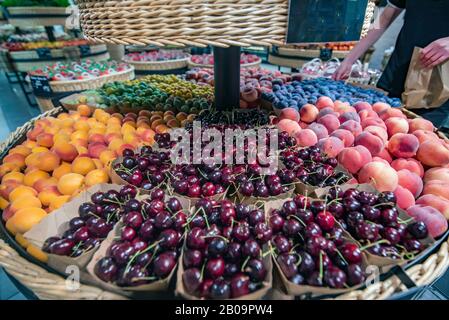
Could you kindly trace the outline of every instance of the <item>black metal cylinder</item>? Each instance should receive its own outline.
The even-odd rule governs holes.
[[[214,47],[214,68],[215,90],[215,102],[217,110],[231,110],[239,107],[240,89],[240,47],[236,46],[232,46],[228,48]]]
[[[49,41],[56,41],[56,38],[54,34],[54,30],[53,26],[45,26],[45,28],[47,35]]]

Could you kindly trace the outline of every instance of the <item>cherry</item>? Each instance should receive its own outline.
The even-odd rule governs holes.
[[[369,205],[363,205],[360,210],[363,215],[364,215],[365,219],[370,220],[368,221],[376,222],[380,219],[381,215],[381,211],[380,210]]]
[[[247,181],[245,182],[244,182],[240,185],[239,190],[242,195],[246,197],[251,197],[253,194],[255,190],[253,183],[251,181]]]
[[[73,234],[74,238],[75,241],[79,242],[83,242],[87,240],[90,236],[88,228],[85,226],[78,228]]]
[[[284,232],[286,236],[291,237],[297,236],[299,232],[303,229],[303,227],[300,223],[300,222],[295,219],[287,219],[284,224],[283,228],[283,232]]]
[[[312,222],[307,225],[305,234],[307,238],[311,238],[317,236],[322,236],[322,231],[320,227],[317,223]]]
[[[272,238],[273,232],[272,234],[272,229],[265,223],[264,222],[256,225],[254,229],[254,233],[256,237],[257,240],[262,244],[266,243]]]
[[[388,240],[391,245],[394,245],[398,244],[401,240],[401,236],[399,232],[395,228],[391,227],[386,227],[382,232],[384,239]]]
[[[199,250],[185,250],[183,254],[183,263],[186,268],[197,267],[201,267],[203,256],[202,252]]]
[[[427,237],[428,235],[428,229],[425,223],[421,221],[420,221],[409,224],[407,227],[407,230],[414,238],[419,239],[423,239]]]
[[[379,229],[377,225],[375,224],[362,221],[357,224],[355,229],[356,235],[357,233],[358,238],[366,240],[373,241],[377,240],[379,237]]]
[[[182,206],[180,202],[177,198],[169,198],[166,204],[168,211],[175,213],[181,210],[182,208]]]
[[[305,279],[301,274],[297,274],[295,275],[291,278],[289,280],[293,283],[297,285],[304,285],[305,283]]]
[[[361,207],[361,203],[356,200],[352,198],[344,198],[342,204],[343,202],[343,205],[347,211],[358,211]]]
[[[335,224],[335,218],[329,212],[323,211],[317,214],[315,218],[317,223],[323,231],[330,231],[334,228]]]
[[[87,220],[86,225],[90,233],[91,234],[101,238],[105,238],[112,229],[112,225],[106,222],[103,218],[92,217]]]
[[[344,242],[344,232],[342,228],[336,227],[338,228],[334,228],[331,232],[328,233],[329,238],[336,244],[334,245],[341,246]]]
[[[236,213],[234,209],[230,207],[226,207],[221,209],[220,216],[221,223],[226,226],[227,226],[231,225],[233,220],[235,220],[236,216]]]
[[[297,275],[297,267],[296,265],[297,261],[297,257],[293,255],[286,253],[284,253],[279,255],[276,259],[277,262],[280,268],[283,273],[288,279],[292,278],[296,273]]]
[[[150,217],[155,217],[156,215],[164,210],[164,202],[163,202],[159,200],[154,200],[149,203],[145,203],[144,206],[144,210],[148,215]]]
[[[127,273],[125,268],[125,272],[124,276],[127,286],[140,286],[148,283],[149,282],[147,279],[149,275],[148,271],[145,269],[137,265],[135,265],[130,267]]]
[[[164,249],[172,249],[176,248],[178,244],[180,239],[179,238],[178,232],[172,229],[166,229],[161,232],[159,236],[159,241],[160,241],[159,245]]]
[[[311,209],[312,213],[317,214],[320,212],[325,210],[325,204],[321,201],[313,201],[310,206],[310,211]]]
[[[154,219],[154,226],[159,229],[166,229],[170,228],[173,224],[173,221],[169,213],[165,211],[163,211],[158,213],[157,213]]]
[[[360,264],[362,261],[362,253],[358,246],[356,244],[352,243],[345,243],[340,249],[340,251],[346,260],[350,263],[356,264]]]
[[[241,257],[242,252],[242,248],[240,244],[235,242],[230,242],[232,243],[228,244],[228,249],[225,257],[231,261],[238,261]]]
[[[403,243],[407,251],[412,252],[417,252],[422,251],[423,247],[422,243],[419,241],[415,239],[405,239]]]
[[[223,279],[216,279],[210,287],[209,291],[210,293],[210,297],[213,299],[220,299],[218,300],[226,299],[230,298],[231,294],[231,289],[229,283]]]
[[[295,202],[293,201],[285,201],[282,207],[282,211],[283,211],[285,215],[294,215],[296,212],[298,208]]]
[[[312,286],[321,287],[323,287],[323,279],[318,271],[314,271],[307,279],[307,283]]]
[[[186,194],[188,190],[189,186],[187,182],[188,181],[182,180],[176,180],[172,182],[172,186],[173,186],[175,192],[179,194]]]
[[[207,247],[207,255],[212,258],[220,257],[224,255],[226,253],[227,249],[227,241],[221,238],[213,238]]]
[[[329,204],[327,209],[330,212],[337,218],[341,218],[344,216],[344,212],[345,210],[343,204],[338,202],[334,202],[330,204]]]
[[[312,212],[308,210],[304,209],[298,209],[296,216],[301,219],[302,222],[306,224],[306,225],[311,223],[314,222],[314,216]]]
[[[228,278],[231,277],[240,271],[239,267],[234,263],[228,263],[225,265],[225,269],[224,276]]]
[[[348,213],[346,217],[346,221],[349,227],[354,228],[360,223],[364,221],[364,218],[362,213],[356,211],[352,211]]]
[[[121,266],[126,265],[129,260],[134,252],[134,248],[129,243],[125,242],[118,244],[115,250],[111,252],[112,257],[117,264],[117,265]]]
[[[235,226],[234,226],[232,234],[238,241],[242,242],[246,242],[250,237],[250,230],[248,224],[244,222],[242,222]]]
[[[84,203],[79,206],[78,213],[81,218],[88,217],[92,216],[96,214],[96,208],[94,204],[90,203]]]
[[[173,216],[172,218],[173,222],[173,228],[179,231],[182,231],[184,228],[184,226],[187,222],[187,216],[184,212],[180,211]]]
[[[201,191],[204,197],[210,197],[216,194],[216,188],[214,184],[210,182],[207,182],[202,186]]]
[[[247,273],[252,281],[256,282],[260,282],[264,280],[266,276],[267,272],[267,271],[261,259],[252,259],[250,260],[249,260],[245,268],[245,273]]]
[[[69,226],[70,230],[74,231],[84,226],[85,225],[85,221],[79,217],[74,217],[76,218],[72,218],[69,222]]]
[[[383,209],[381,212],[381,219],[385,226],[390,226],[394,227],[397,226],[398,222],[398,214],[396,209],[394,208],[391,208],[387,209]]]
[[[231,291],[231,297],[233,298],[237,298],[248,294],[249,292],[249,286],[250,280],[248,276],[243,274],[238,274],[233,276],[230,283]]]
[[[189,187],[187,192],[187,196],[193,198],[199,198],[201,195],[201,188],[199,184],[194,184]]]
[[[186,242],[188,248],[193,249],[204,249],[206,246],[206,241],[204,237],[205,235],[205,231],[199,228],[192,228],[188,233],[187,235]]]
[[[251,213],[251,209],[248,205],[242,204],[238,204],[235,206],[236,216],[237,214],[237,219],[241,220],[245,220],[249,215],[250,211]]]
[[[194,185],[198,185],[199,187],[200,180],[197,176],[193,175],[187,177],[187,182],[190,187]]]
[[[158,200],[162,201],[164,200],[165,192],[160,188],[154,188],[150,194],[150,199],[153,200]]]
[[[255,186],[255,196],[259,197],[263,197],[265,198],[270,196],[270,192],[268,188],[265,184],[259,184]]]
[[[365,277],[364,273],[361,266],[357,264],[352,264],[347,267],[347,280],[349,285],[351,286],[355,286],[360,284],[364,281]]]
[[[182,276],[183,283],[187,291],[188,292],[192,294],[198,289],[201,283],[201,273],[199,269],[197,268],[189,268],[191,269],[184,270],[184,272]]]
[[[104,193],[100,192],[97,192],[93,194],[92,193],[91,200],[94,204],[103,204],[103,202],[105,198]]]
[[[130,211],[132,212],[128,212],[123,218],[123,221],[125,225],[130,227],[134,229],[139,229],[141,226],[143,222],[143,218],[140,212],[136,211]]]
[[[138,237],[137,237],[132,240],[131,244],[133,247],[135,252],[140,252],[147,248],[148,246],[147,242]]]
[[[225,263],[223,259],[224,258],[219,257],[217,258],[211,259],[207,261],[205,269],[209,277],[213,279],[216,279],[224,275]]]
[[[94,268],[94,271],[95,275],[103,281],[108,282],[114,282],[116,278],[118,273],[118,269],[116,265],[111,257],[102,257],[96,264]]]
[[[298,208],[307,209],[309,206],[309,201],[307,197],[303,195],[296,195],[293,200],[296,204]]]
[[[205,298],[209,298],[210,296],[210,289],[214,282],[212,279],[206,279],[201,282],[201,283],[198,290],[199,294],[200,297]]]
[[[265,215],[263,211],[261,210],[253,210],[249,213],[248,217],[248,221],[251,226],[254,226],[260,223],[265,222]]]
[[[344,288],[347,279],[346,275],[343,271],[336,267],[330,267],[325,271],[324,276],[324,280],[327,285],[332,288]]]
[[[75,243],[73,240],[68,239],[61,239],[52,243],[49,248],[50,248],[52,254],[67,256],[69,256],[72,252],[73,247],[74,249]]]
[[[281,231],[285,222],[285,220],[278,214],[272,214],[270,217],[269,221],[273,232],[275,233]]]
[[[285,253],[290,251],[292,246],[291,243],[285,236],[281,235],[277,235],[273,237],[272,241],[278,253]]]
[[[282,186],[280,182],[278,183],[276,183],[269,185],[268,186],[271,196],[275,196],[279,195],[284,192],[287,192],[285,191],[284,191]]]
[[[143,176],[140,170],[134,170],[130,176],[128,177],[127,182],[131,184],[136,186],[140,186],[143,180]]]
[[[156,276],[162,278],[164,278],[169,275],[171,271],[172,271],[176,264],[176,260],[173,254],[169,252],[165,252],[163,253],[162,253],[154,259],[153,267],[153,271]]]
[[[249,256],[253,258],[257,258],[260,257],[261,253],[261,248],[259,244],[254,240],[250,239],[251,240],[248,240],[244,243],[242,248],[242,252],[244,256]]]
[[[142,224],[142,225],[139,231],[139,234],[143,239],[148,241],[154,239],[154,238],[156,234],[156,229],[153,224],[152,221],[148,220]]]
[[[120,198],[123,200],[127,200],[135,198],[137,194],[137,190],[134,186],[128,185],[126,185],[121,188],[119,192]]]
[[[301,262],[298,268],[300,273],[303,275],[309,275],[314,271],[315,267],[315,263],[313,257],[308,253],[304,251],[300,253],[300,258],[301,256],[300,262]]]
[[[305,247],[308,253],[309,253],[313,256],[317,256],[326,248],[327,244],[327,240],[321,236],[316,236],[309,238],[306,242]]]

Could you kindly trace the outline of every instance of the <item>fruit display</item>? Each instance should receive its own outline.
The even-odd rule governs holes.
[[[214,63],[214,58],[213,54],[203,54],[201,55],[192,55],[190,58],[190,62],[194,64],[195,65],[208,66],[213,67]],[[241,66],[257,64],[261,62],[261,59],[257,55],[249,54],[242,53],[241,55],[240,62]]]
[[[182,262],[183,266],[182,279],[178,279],[188,294],[205,299],[231,299],[245,296],[262,289],[269,273],[268,260],[263,258],[268,254],[263,251],[272,236],[272,230],[266,222],[265,213],[259,209],[255,209],[243,204],[235,204],[228,200],[217,202],[204,199],[196,204],[193,216],[187,220],[189,228],[187,232]]]
[[[308,104],[316,104],[320,97],[328,97],[333,100],[353,105],[358,102],[365,102],[371,104],[378,102],[386,103],[394,107],[400,107],[401,103],[400,99],[394,98],[390,98],[380,91],[373,89],[367,89],[353,85],[346,84],[340,81],[335,81],[323,78],[303,81],[294,81],[287,83],[281,79],[273,80],[272,93],[262,93],[262,99],[271,102],[276,109],[282,109],[290,107],[298,110]]]
[[[53,236],[46,239],[42,248],[44,252],[62,256],[77,257],[99,246],[101,242],[105,239],[116,223],[124,216],[129,217],[138,207],[136,198],[137,192],[133,186],[123,186],[119,191],[111,190],[104,192],[97,192],[92,195],[89,202],[85,202],[80,205],[78,209],[78,216],[71,219],[68,224],[68,228],[63,232],[61,236]]]
[[[366,278],[363,252],[359,245],[346,237],[344,230],[337,221],[333,214],[322,201],[312,200],[304,196],[298,195],[291,200],[285,201],[279,209],[271,209],[269,222],[273,232],[272,241],[276,262],[284,277],[293,284],[299,286],[309,286],[317,288],[345,289],[362,284]]]
[[[132,52],[125,55],[124,60],[125,62],[129,61],[134,62],[146,62],[165,61],[185,59],[189,56],[181,50],[158,50],[156,51]]]
[[[120,287],[134,287],[146,285],[169,276],[177,265],[187,215],[182,210],[180,202],[174,197],[164,201],[164,192],[153,192],[150,197],[141,201],[133,201],[132,207],[125,207],[125,214],[122,221],[123,226],[117,233],[117,239],[114,239],[108,248],[105,256],[100,259],[95,265],[94,270],[95,275],[104,282],[113,283]]]
[[[298,49],[307,50],[312,50],[328,48],[337,51],[349,51],[353,49],[353,47],[358,43],[356,42],[332,42],[334,43],[318,44],[313,44],[315,43],[310,44],[306,44],[294,45],[293,47]]]
[[[29,72],[30,75],[40,75],[45,76],[52,81],[69,81],[93,79],[104,76],[117,74],[125,71],[130,70],[130,66],[124,63],[118,63],[114,61],[107,61],[99,62],[87,59],[80,62],[73,62],[65,63],[61,62],[41,68]]]
[[[269,125],[270,121],[269,115],[266,111],[258,109],[243,110],[226,112],[214,111],[201,111],[195,120],[200,121],[203,127],[213,126],[217,126],[234,125],[239,127],[243,129]],[[190,129],[190,125],[188,124],[186,129]]]
[[[66,7],[70,5],[70,2],[67,0],[4,0],[1,4],[2,6],[7,7],[28,7],[37,6],[42,7],[40,6],[59,7]]]
[[[71,40],[67,40],[51,41],[46,40],[42,41],[28,41],[24,42],[16,41],[9,41],[2,44],[2,47],[12,52],[34,50],[42,48],[55,49],[61,49],[67,47],[77,46],[84,45],[89,45],[89,41],[82,39],[75,39]]]

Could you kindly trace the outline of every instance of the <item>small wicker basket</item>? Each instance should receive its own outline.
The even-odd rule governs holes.
[[[197,68],[214,68],[214,66],[212,65],[204,64],[200,64],[192,62],[190,58],[188,62],[188,66],[190,69]],[[241,68],[259,68],[261,64],[262,60],[260,58],[256,61],[251,63],[243,64],[240,65]]]
[[[135,61],[124,59],[123,61],[133,66],[136,71],[153,71],[172,70],[186,68],[188,64],[189,56],[182,59],[159,61]]]

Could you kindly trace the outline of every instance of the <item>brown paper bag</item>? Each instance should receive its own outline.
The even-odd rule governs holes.
[[[446,62],[437,66],[432,69],[427,69],[422,66],[419,58],[422,48],[415,47],[411,61],[405,85],[405,89],[402,98],[406,108],[412,109],[423,108],[437,108],[449,100],[449,61]]]

